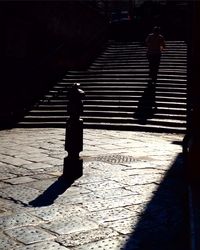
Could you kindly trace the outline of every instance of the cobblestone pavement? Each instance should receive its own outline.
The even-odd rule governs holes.
[[[84,130],[84,148],[81,154],[84,161],[84,172],[82,177],[78,179],[70,186],[59,178],[63,170],[63,160],[67,154],[64,149],[65,129],[13,129],[0,131],[0,249],[31,250],[65,250],[69,249],[82,250],[110,249],[115,250],[121,249],[126,250],[163,250],[172,249],[181,250],[186,249],[186,227],[187,223],[186,202],[186,188],[183,178],[183,162],[181,154],[181,142],[184,136],[173,134],[158,134],[138,132],[128,132],[105,130]]]

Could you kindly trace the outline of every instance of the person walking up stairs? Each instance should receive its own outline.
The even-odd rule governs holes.
[[[164,37],[160,34],[160,28],[156,26],[153,28],[153,32],[148,35],[145,42],[147,47],[147,58],[149,62],[149,73],[150,83],[156,83],[158,71],[159,70],[160,60],[162,51],[166,48],[165,41]]]

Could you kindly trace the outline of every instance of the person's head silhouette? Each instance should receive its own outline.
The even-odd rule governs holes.
[[[159,34],[160,32],[160,27],[156,26],[154,26],[153,31],[154,34]]]

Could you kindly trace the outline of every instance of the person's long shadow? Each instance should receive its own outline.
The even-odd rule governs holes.
[[[48,206],[54,203],[54,202],[58,197],[60,195],[64,193],[71,185],[74,181],[70,179],[66,179],[66,177],[61,176],[39,196],[35,199],[29,202],[29,206],[37,207]]]
[[[137,109],[133,116],[134,118],[138,120],[138,123],[142,124],[146,124],[148,119],[152,118],[157,109],[155,99],[155,85],[150,82],[149,82],[142,96],[139,101]]]
[[[122,249],[125,250],[189,250],[189,223],[187,203],[187,188],[182,154],[179,154],[174,163],[166,174],[163,180],[155,192],[153,197],[140,216],[137,224],[133,226],[133,231]]]

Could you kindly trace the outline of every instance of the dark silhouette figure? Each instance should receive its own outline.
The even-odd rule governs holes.
[[[149,82],[146,89],[145,89],[143,94],[139,101],[137,110],[136,111],[134,114],[134,118],[138,119],[139,123],[141,124],[145,124],[147,123],[147,119],[152,118],[154,113],[155,113],[156,109],[157,109],[155,101],[155,85],[151,84],[151,82]]]
[[[149,76],[150,80],[152,83],[156,83],[157,79],[157,76],[160,63],[161,54],[162,52],[165,48],[166,47],[164,38],[160,33],[160,28],[156,26],[156,27],[153,28],[153,32],[148,35],[145,41],[147,48],[147,58],[149,62]]]
[[[80,89],[80,84],[78,83],[74,83],[68,94],[69,99],[68,110],[69,118],[66,125],[65,149],[68,153],[68,155],[64,160],[63,176],[67,178],[67,179],[72,178],[70,179],[74,180],[82,176],[83,172],[83,161],[80,156],[79,158],[79,154],[83,149],[83,119],[80,118],[83,112],[83,99],[85,94],[83,90]]]

